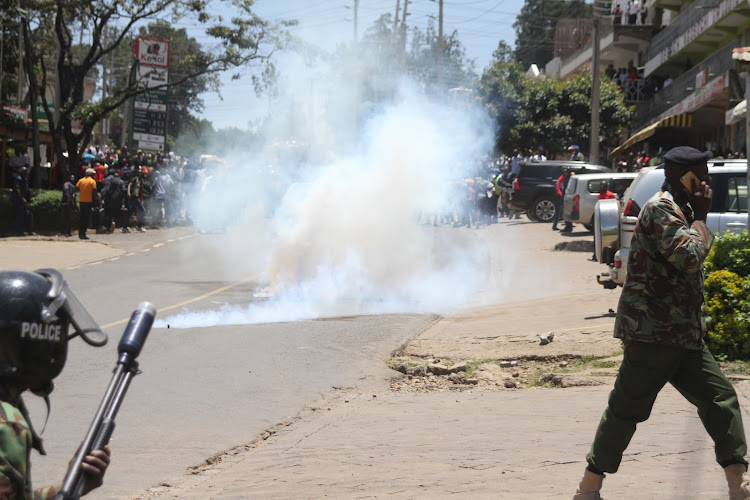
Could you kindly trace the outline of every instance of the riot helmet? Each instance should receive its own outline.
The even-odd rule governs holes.
[[[79,335],[90,345],[101,346],[106,343],[107,337],[70,289],[60,273],[53,269],[42,269],[34,272],[20,271],[0,271],[0,377],[21,379],[37,387],[51,385],[51,381],[61,373],[66,361],[68,340]]]

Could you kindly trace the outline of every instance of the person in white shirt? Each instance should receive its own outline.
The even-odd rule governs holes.
[[[637,0],[630,0],[628,7],[628,24],[632,25],[636,24],[638,14],[640,10],[640,2]]]

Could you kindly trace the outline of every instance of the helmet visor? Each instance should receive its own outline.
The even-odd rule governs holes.
[[[69,340],[80,334],[84,341],[93,346],[97,347],[105,345],[109,339],[73,292],[69,287],[59,271],[52,269],[42,269],[35,271],[50,281],[51,285],[48,295],[50,301],[41,314],[49,322],[59,311],[63,311],[74,328],[74,332],[68,335]]]
[[[97,347],[105,345],[108,339],[107,335],[102,331],[100,327],[65,282],[62,293],[65,298],[63,305],[63,309],[67,314],[71,323],[74,328],[74,332],[68,336],[69,339],[73,338],[78,335],[88,344]]]

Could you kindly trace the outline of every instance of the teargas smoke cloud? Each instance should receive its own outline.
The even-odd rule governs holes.
[[[351,87],[315,85],[322,95],[304,95],[315,103],[329,103],[319,109],[304,107],[310,125],[308,137],[297,136],[297,144],[308,144],[306,163],[284,162],[283,154],[247,163],[247,155],[228,158],[227,167],[215,169],[194,201],[198,227],[228,226],[226,233],[199,239],[224,265],[229,282],[256,272],[262,285],[244,304],[226,304],[214,310],[189,311],[157,321],[156,327],[184,328],[289,321],[346,315],[389,313],[445,313],[460,307],[486,281],[488,261],[486,248],[474,234],[445,225],[437,228],[423,223],[430,217],[452,215],[461,201],[464,178],[476,172],[481,156],[490,151],[495,130],[481,110],[463,101],[457,103],[423,96],[407,81],[400,81],[388,103],[375,110],[362,103],[355,89],[358,82],[349,82]],[[305,82],[288,81],[289,102],[294,102]],[[355,113],[368,108],[365,118]]]

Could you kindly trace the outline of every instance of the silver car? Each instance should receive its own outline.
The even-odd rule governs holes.
[[[609,266],[609,272],[596,278],[605,288],[614,288],[623,285],[626,277],[629,248],[641,208],[655,194],[659,192],[664,181],[664,167],[649,167],[642,170],[625,193],[621,202],[614,200],[600,200],[595,206],[595,250],[599,262]],[[715,234],[727,232],[739,233],[748,228],[747,160],[717,160],[708,161],[713,194],[712,205],[706,221],[709,230]]]
[[[616,194],[622,194],[637,176],[637,173],[610,173],[596,173],[576,175],[571,175],[564,195],[563,218],[566,222],[579,223],[583,224],[586,229],[590,231],[594,229],[594,210],[602,185],[606,182],[610,191]]]

